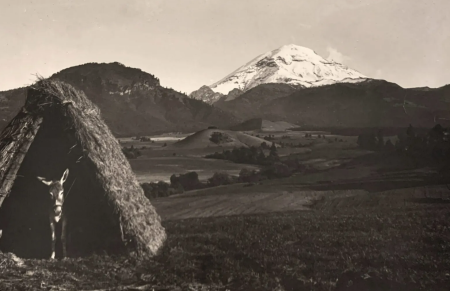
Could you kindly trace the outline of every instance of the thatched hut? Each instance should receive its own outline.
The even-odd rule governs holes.
[[[29,88],[25,105],[22,109],[3,131],[0,138],[0,227],[4,233],[0,241],[0,250],[13,252],[19,256],[41,258],[49,257],[51,236],[48,220],[48,208],[49,198],[48,189],[35,176],[41,176],[51,179],[59,179],[66,167],[71,170],[65,185],[66,197],[63,210],[68,215],[68,256],[80,256],[96,252],[126,252],[146,257],[155,255],[167,236],[156,211],[144,194],[118,142],[100,116],[99,109],[81,92],[62,82],[50,80],[41,80]]]

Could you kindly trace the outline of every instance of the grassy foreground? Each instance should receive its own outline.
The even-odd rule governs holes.
[[[388,279],[397,281],[422,290],[447,290],[450,285],[450,204],[412,204],[408,206],[348,208],[342,210],[322,208],[319,201],[314,210],[257,215],[201,218],[163,222],[168,234],[168,239],[159,256],[149,261],[142,262],[131,259],[101,255],[78,259],[66,259],[61,261],[25,260],[23,266],[12,265],[4,256],[0,257],[0,290],[209,290],[334,290],[337,278],[346,270],[351,269],[365,273],[372,272]]]

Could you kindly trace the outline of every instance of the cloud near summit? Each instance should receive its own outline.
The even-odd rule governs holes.
[[[346,56],[340,52],[336,49],[331,47],[327,47],[327,50],[329,54],[327,58],[329,60],[344,64],[347,61],[351,59],[350,57]]]

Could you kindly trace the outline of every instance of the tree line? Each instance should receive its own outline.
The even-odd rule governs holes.
[[[437,158],[442,158],[450,155],[450,144],[449,139],[450,135],[450,131],[438,124],[426,132],[422,132],[420,133],[410,124],[408,128],[398,134],[394,144],[389,138],[385,141],[382,130],[378,130],[376,134],[373,132],[359,135],[357,142],[360,148],[371,150],[395,150],[401,152],[407,152],[412,154],[427,155],[431,155]]]
[[[178,175],[174,174],[170,177],[170,181],[169,183],[161,181],[141,184],[146,197],[150,199],[161,197],[167,197],[171,195],[183,193],[187,191],[240,183],[246,183],[246,186],[251,186],[265,180],[289,177],[295,173],[305,171],[306,167],[300,163],[298,159],[290,159],[292,160],[279,161],[265,166],[260,169],[253,169],[243,168],[240,172],[238,176],[231,175],[225,172],[217,172],[205,182],[200,181],[197,172],[190,172]]]
[[[395,152],[412,158],[417,162],[424,164],[432,165],[440,167],[440,172],[450,170],[450,129],[442,127],[439,123],[427,131],[417,130],[410,124],[408,128],[398,134],[394,144],[389,138],[385,141],[381,129],[375,135],[374,133],[359,135],[357,142],[360,148],[377,151],[382,151]]]

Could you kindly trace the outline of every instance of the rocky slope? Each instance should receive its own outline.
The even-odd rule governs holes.
[[[193,99],[200,100],[205,102],[209,104],[212,104],[221,98],[225,94],[214,92],[210,87],[206,86],[202,86],[202,87],[195,91],[194,91],[188,95]]]

